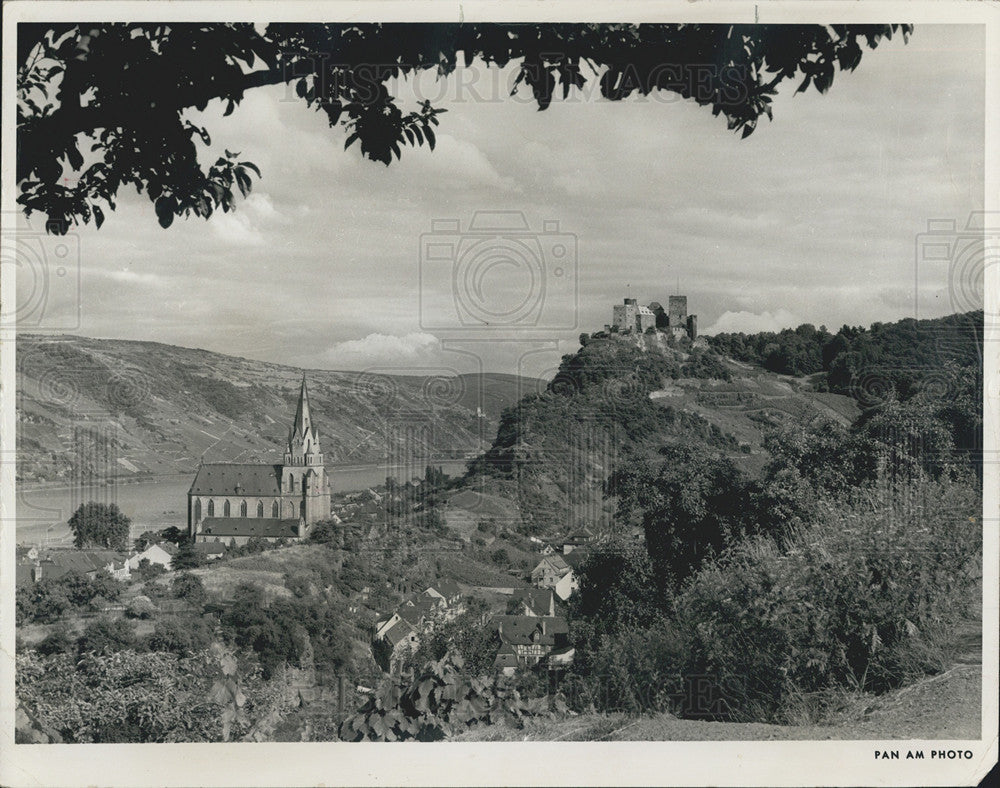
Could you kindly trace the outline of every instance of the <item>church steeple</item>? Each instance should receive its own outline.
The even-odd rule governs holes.
[[[292,435],[305,435],[312,431],[311,419],[305,373],[303,375],[295,419],[292,430]]]
[[[289,434],[287,449],[285,455],[285,465],[322,465],[322,456],[319,445],[318,430],[312,425],[305,373],[304,372],[294,421]]]

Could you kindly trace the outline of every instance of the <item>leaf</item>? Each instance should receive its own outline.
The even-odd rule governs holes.
[[[173,221],[175,204],[171,197],[161,197],[155,201],[155,209],[160,226],[165,229],[170,227]]]
[[[220,658],[220,666],[223,674],[229,676],[235,674],[237,666],[237,661],[234,655],[227,653]]]
[[[239,189],[243,197],[245,197],[251,192],[251,183],[249,178],[241,169],[237,169],[235,175]]]
[[[424,129],[424,133],[427,138],[430,149],[434,150],[436,142],[436,139],[433,131],[428,125]]]
[[[93,212],[95,220],[96,226],[99,230],[105,220],[105,215],[100,207],[95,205],[93,208]]]
[[[346,139],[344,147],[345,150],[349,148],[355,141],[359,139],[359,135],[356,131],[355,133],[353,133]]]

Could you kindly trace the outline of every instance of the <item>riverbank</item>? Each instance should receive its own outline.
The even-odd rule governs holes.
[[[60,482],[17,486],[15,522],[18,543],[56,546],[70,543],[72,538],[66,523],[79,505],[90,500],[116,504],[133,523],[135,533],[175,526],[182,529],[187,527],[187,494],[194,477],[193,473],[169,474],[137,480],[123,478],[110,485],[80,487]],[[363,464],[359,465],[327,466],[332,493],[352,492],[383,484],[389,475],[401,482],[408,480],[399,477],[415,474],[418,464],[408,465],[404,468],[385,464]],[[438,462],[431,460],[426,463],[441,467],[448,475],[459,475],[465,472],[466,460],[449,460]]]

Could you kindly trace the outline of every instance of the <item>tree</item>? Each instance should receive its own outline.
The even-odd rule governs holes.
[[[188,534],[175,526],[171,526],[160,532],[160,536],[165,540],[173,543],[179,545],[188,539]]]
[[[128,546],[131,522],[118,508],[117,504],[103,504],[91,501],[80,506],[67,522],[74,535],[74,542],[77,548],[96,547],[118,550],[126,550]]]
[[[177,552],[171,559],[171,567],[176,570],[197,568],[202,562],[201,556],[196,552],[194,543],[189,539],[180,543]]]
[[[231,114],[249,89],[285,83],[297,98],[346,131],[345,149],[357,142],[362,156],[389,165],[405,145],[434,145],[440,110],[427,101],[406,113],[389,93],[389,81],[432,69],[442,76],[456,70],[460,52],[467,67],[477,60],[493,68],[518,63],[515,88],[528,87],[540,111],[548,108],[559,89],[563,98],[595,79],[603,97],[613,100],[660,91],[674,92],[724,116],[729,128],[749,136],[762,116],[772,117],[771,99],[781,81],[802,78],[799,90],[828,91],[837,69],[854,71],[862,57],[862,45],[872,48],[898,31],[908,39],[912,25],[836,25],[426,24],[271,24],[261,30],[251,24],[41,23],[18,25],[17,65],[18,202],[25,213],[44,212],[50,232],[65,233],[70,223],[94,221],[99,228],[123,185],[147,194],[164,228],[178,216],[210,217],[216,210],[234,210],[234,189],[248,195],[257,166],[228,150],[207,167],[201,160],[212,137],[184,113],[220,100]],[[75,175],[66,181],[64,168]]]
[[[201,578],[188,572],[183,572],[175,577],[172,584],[172,589],[173,593],[176,598],[185,600],[193,606],[199,609],[203,606],[207,598],[207,594]]]
[[[619,512],[627,521],[635,511],[641,516],[647,548],[657,580],[665,591],[675,590],[696,571],[706,559],[719,553],[728,543],[759,527],[760,523],[753,510],[755,486],[727,457],[707,457],[703,451],[682,444],[665,446],[661,451],[664,460],[658,468],[627,468],[616,472],[613,482],[619,493]]]

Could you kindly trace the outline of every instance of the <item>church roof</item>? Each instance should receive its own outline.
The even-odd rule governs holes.
[[[278,464],[205,463],[200,466],[190,489],[190,494],[202,495],[281,496],[282,465]]]
[[[233,537],[290,538],[298,538],[299,519],[223,517],[212,517],[202,520],[201,534],[206,537],[228,538]]]

